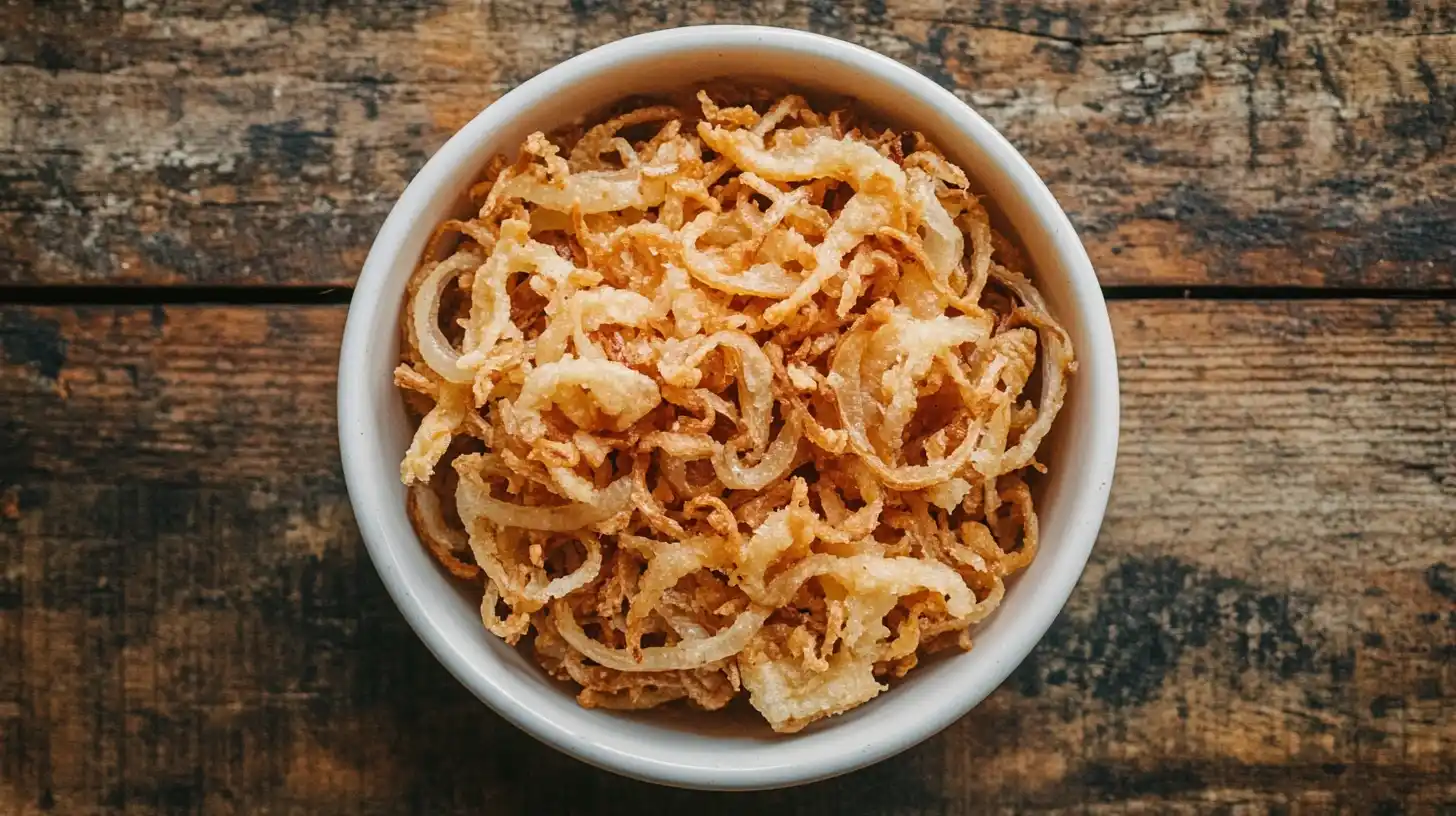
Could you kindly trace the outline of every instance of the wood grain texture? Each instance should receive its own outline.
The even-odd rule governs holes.
[[[1124,380],[1123,442],[1112,503],[1093,561],[1064,614],[1028,661],[983,706],[925,745],[866,771],[803,789],[730,797],[666,790],[615,778],[558,755],[505,724],[454,682],[410,633],[364,556],[338,470],[331,390],[343,308],[0,308],[0,813],[735,813],[739,812],[949,814],[992,812],[1439,812],[1456,806],[1456,303],[1447,301],[1241,302],[1115,302],[1112,306]]]
[[[408,179],[452,132],[507,89],[570,55],[628,34],[697,22],[754,22],[810,29],[857,41],[911,65],[970,102],[1023,151],[1072,214],[1105,283],[1116,285],[1285,285],[1450,290],[1456,280],[1456,5],[1418,0],[1238,0],[1229,3],[1132,0],[1018,2],[918,0],[666,2],[662,0],[436,0],[335,2],[276,0],[224,5],[147,0],[60,5],[20,0],[0,12],[0,283],[349,284],[379,224]]]

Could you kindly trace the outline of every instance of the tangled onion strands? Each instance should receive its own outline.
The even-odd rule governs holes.
[[[962,580],[948,567],[940,562],[908,557],[887,558],[861,555],[845,557],[822,555],[811,555],[801,560],[790,569],[775,578],[761,597],[754,600],[764,606],[777,607],[789,602],[800,587],[810,579],[822,576],[832,576],[849,591],[864,585],[871,588],[865,590],[866,595],[890,594],[899,597],[923,590],[932,590],[945,595],[947,611],[955,618],[967,617],[975,612],[977,603]]]
[[[715,215],[709,211],[701,214],[681,231],[682,252],[686,268],[693,278],[707,286],[729,294],[778,298],[786,297],[794,292],[803,281],[775,264],[767,263],[758,264],[738,274],[727,271],[726,261],[700,249],[698,243],[704,234],[713,224]]]
[[[481,616],[484,627],[493,634],[512,645],[529,632],[531,624],[529,612],[513,612],[502,620],[497,610],[502,600],[499,588],[492,579],[487,577],[481,603]]]
[[[1074,352],[1009,240],[997,233],[965,174],[919,134],[891,132],[850,109],[821,112],[799,95],[774,98],[752,89],[732,97],[706,93],[628,110],[553,135],[531,134],[517,156],[492,159],[471,191],[478,213],[442,222],[409,286],[402,312],[404,348],[393,376],[420,422],[400,465],[411,519],[426,549],[455,577],[479,588],[482,627],[508,643],[522,643],[551,676],[576,685],[581,706],[637,710],[678,701],[714,711],[743,694],[775,731],[787,733],[864,704],[939,649],[971,647],[973,627],[1000,605],[1012,576],[1036,558],[1040,531],[1030,473],[1046,470],[1036,455],[1066,396]]]
[[[422,419],[401,465],[401,478],[405,484],[410,485],[427,482],[431,479],[436,465],[446,453],[452,436],[463,424],[470,409],[469,390],[462,386],[447,385],[438,389],[436,405]]]
[[[462,365],[459,352],[453,347],[440,328],[440,305],[443,288],[462,273],[475,270],[483,263],[483,257],[472,251],[467,250],[456,253],[449,258],[433,265],[416,292],[412,301],[412,319],[415,345],[427,365],[440,377],[454,383],[470,383],[473,378],[473,370]]]
[[[751,444],[759,451],[768,443],[769,430],[773,401],[771,392],[772,366],[762,349],[751,337],[740,331],[719,331],[700,341],[665,345],[659,369],[664,378],[676,385],[692,388],[697,386],[703,376],[699,367],[708,354],[720,346],[734,349],[738,354],[740,374],[738,385],[740,404],[737,412],[743,417]]]
[[[584,529],[627,509],[631,499],[632,485],[630,476],[620,477],[608,487],[600,491],[596,501],[591,503],[577,502],[562,506],[522,506],[494,499],[478,473],[461,465],[462,459],[455,460],[460,482],[456,495],[459,513],[468,531],[473,525],[475,519],[482,518],[498,526],[550,532],[569,532]]]
[[[590,430],[604,425],[620,431],[629,427],[657,406],[661,398],[657,384],[653,379],[622,364],[603,360],[575,359],[568,357],[538,367],[527,377],[513,408],[527,438],[535,438],[545,433],[542,412],[553,406],[565,413],[580,427]]]
[[[407,512],[412,524],[432,554],[443,565],[456,577],[469,580],[478,576],[481,569],[476,565],[463,562],[455,554],[468,548],[468,538],[463,532],[450,526],[445,518],[438,494],[425,485],[416,483],[409,485],[407,495]]]
[[[1002,457],[1000,472],[1007,473],[1022,469],[1030,464],[1041,441],[1049,430],[1065,399],[1067,388],[1066,375],[1076,370],[1071,343],[1064,329],[1052,319],[1041,296],[1024,276],[1003,267],[995,267],[992,272],[994,279],[1016,293],[1026,306],[1025,318],[1035,326],[1042,341],[1042,364],[1043,378],[1037,420],[1023,433],[1019,443]]]
[[[770,614],[770,608],[754,607],[742,612],[730,626],[706,638],[682,641],[670,647],[647,647],[634,653],[628,650],[610,648],[588,637],[575,620],[569,604],[557,601],[552,607],[553,620],[562,637],[584,656],[605,667],[619,671],[636,672],[670,671],[694,669],[728,658],[743,650]]]
[[[847,433],[850,445],[864,463],[891,489],[902,491],[924,489],[949,480],[969,462],[975,450],[981,423],[974,425],[954,452],[943,459],[924,465],[893,465],[886,463],[874,449],[867,437],[864,387],[858,369],[871,336],[865,331],[854,331],[841,344],[835,354],[833,366],[834,387],[844,429]]]
[[[848,182],[856,191],[864,189],[874,178],[884,178],[898,190],[905,187],[905,172],[892,161],[867,144],[846,140],[815,140],[806,145],[780,150],[766,149],[762,136],[751,131],[726,129],[712,126],[705,122],[698,125],[698,133],[704,143],[727,158],[739,168],[768,180],[780,182],[808,181],[823,178],[830,178]]]
[[[714,471],[722,485],[730,489],[756,491],[784,478],[791,468],[803,436],[802,423],[797,413],[791,415],[758,464],[746,467],[737,456],[735,447],[731,445],[723,446],[711,457]]]
[[[598,577],[603,563],[601,546],[597,536],[584,535],[579,538],[586,548],[586,555],[582,563],[573,572],[551,579],[542,568],[526,569],[527,578],[521,580],[522,569],[512,569],[502,557],[498,537],[489,526],[477,527],[472,524],[470,545],[475,557],[491,583],[512,606],[519,607],[518,612],[535,612],[552,599],[563,597],[589,584]]]

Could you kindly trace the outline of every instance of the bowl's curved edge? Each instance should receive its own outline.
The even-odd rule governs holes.
[[[406,188],[374,240],[351,301],[340,354],[338,393],[339,442],[346,484],[366,547],[391,597],[427,648],[454,677],[508,721],[558,750],[600,768],[645,781],[679,787],[722,790],[769,789],[819,781],[866,767],[918,744],[959,719],[1006,679],[1039,641],[1066,603],[1089,557],[1106,508],[1113,477],[1119,432],[1119,389],[1114,342],[1105,302],[1089,259],[1068,218],[1028,163],[993,127],[953,95],[907,66],[859,46],[807,32],[755,26],[705,26],[640,34],[586,52],[545,71],[507,93],[456,133],[425,165]],[[501,122],[509,121],[538,89],[588,74],[625,56],[679,48],[711,48],[730,39],[759,41],[833,57],[847,48],[893,81],[914,86],[950,109],[960,125],[994,153],[1019,184],[1051,204],[1047,231],[1059,235],[1059,251],[1066,257],[1092,348],[1078,350],[1084,365],[1078,376],[1097,376],[1090,420],[1102,423],[1091,456],[1096,467],[1091,488],[1078,492],[1076,550],[1065,555],[1052,582],[1038,590],[1049,601],[1020,619],[1018,643],[966,694],[934,715],[924,717],[891,739],[868,745],[850,745],[805,767],[796,765],[730,769],[689,766],[614,750],[532,710],[445,638],[430,613],[403,579],[381,523],[368,512],[367,482],[372,478],[356,446],[368,442],[370,428],[364,417],[362,372],[367,368],[372,328],[396,245],[403,242],[425,198],[461,154]],[[1048,207],[1040,206],[1039,216],[1048,217]]]

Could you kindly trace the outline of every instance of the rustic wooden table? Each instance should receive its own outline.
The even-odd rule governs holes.
[[[1167,0],[700,2],[565,0],[40,3],[11,0],[0,9],[0,813],[266,813],[881,812],[916,814],[997,811],[1452,812],[1456,792],[1456,197],[1456,5],[1440,0],[1240,0],[1229,4]],[[598,772],[543,747],[494,716],[432,661],[386,596],[352,523],[336,450],[332,383],[349,288],[376,228],[410,176],[455,128],[514,84],[571,54],[652,27],[742,20],[813,29],[860,42],[914,66],[977,107],[1027,155],[1074,217],[1110,297],[1123,377],[1123,441],[1114,496],[1092,564],[1059,623],[1003,689],[945,733],[879,767],[805,789],[730,797],[658,789]]]

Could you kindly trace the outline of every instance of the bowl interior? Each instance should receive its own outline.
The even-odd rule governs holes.
[[[344,446],[361,462],[351,468],[351,492],[380,572],[427,644],[464,683],[519,725],[569,753],[620,772],[676,784],[718,787],[790,784],[851,769],[912,745],[942,727],[995,688],[1040,636],[1079,575],[1104,507],[1110,475],[1109,432],[1115,450],[1116,384],[1105,307],[1075,235],[1045,189],[1005,141],[928,82],[885,59],[833,41],[797,34],[792,43],[746,28],[706,46],[685,48],[669,39],[592,61],[595,51],[528,83],[504,98],[460,132],[410,185],[369,259],[359,290],[377,292],[377,299],[355,299],[363,323],[361,365],[343,376],[360,379],[363,399],[343,426]],[[995,616],[979,628],[974,651],[929,662],[895,685],[890,694],[792,737],[776,736],[755,716],[698,715],[682,706],[631,714],[579,709],[569,688],[553,683],[529,658],[484,631],[479,618],[479,594],[460,588],[418,543],[404,515],[404,494],[396,475],[413,428],[391,383],[391,371],[398,360],[398,312],[407,279],[434,225],[464,210],[465,193],[483,164],[498,151],[512,155],[527,133],[553,130],[606,103],[637,94],[661,94],[718,77],[771,76],[809,93],[851,96],[889,124],[922,131],[971,177],[996,218],[1026,249],[1035,281],[1068,331],[1081,361],[1054,433],[1041,448],[1051,474],[1039,480],[1042,552],[1019,578]],[[357,492],[353,470],[373,474]],[[1111,368],[1112,400],[1104,393]],[[694,777],[708,769],[720,776]]]

